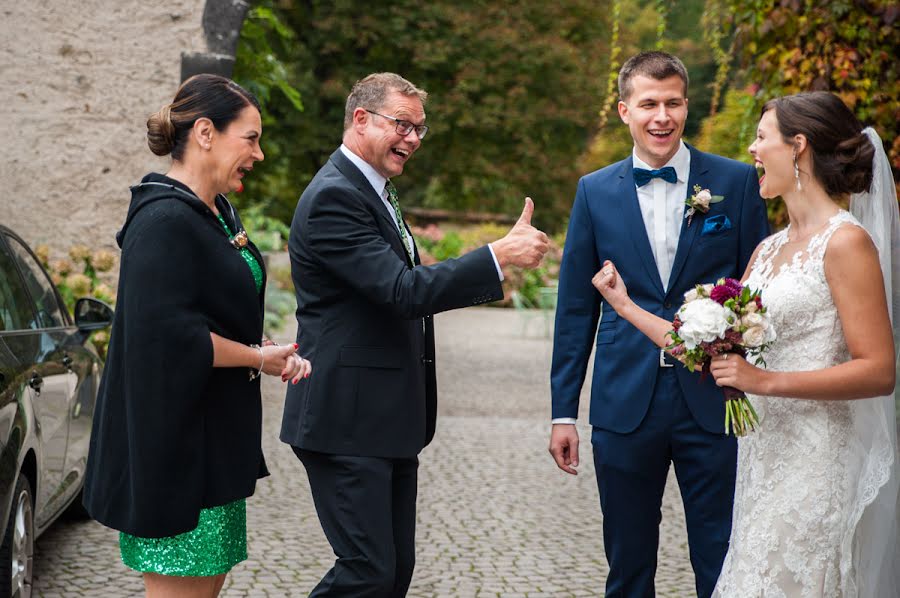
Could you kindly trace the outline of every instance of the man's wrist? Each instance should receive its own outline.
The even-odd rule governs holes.
[[[489,246],[498,266],[501,268],[506,266],[508,262],[506,254],[506,251],[503,238],[489,244]]]

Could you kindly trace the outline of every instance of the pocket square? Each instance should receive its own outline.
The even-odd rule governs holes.
[[[729,230],[732,228],[731,222],[725,214],[721,214],[706,218],[704,222],[703,228],[701,232],[701,236],[719,233]]]

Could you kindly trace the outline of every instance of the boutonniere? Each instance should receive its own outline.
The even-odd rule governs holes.
[[[704,214],[708,213],[710,205],[724,200],[724,196],[716,195],[712,195],[709,189],[702,189],[700,185],[694,185],[694,195],[690,196],[685,202],[688,207],[684,215],[688,220],[687,226],[690,227],[693,215],[698,212]]]
[[[247,234],[245,230],[241,230],[235,235],[230,239],[230,241],[234,248],[240,250],[247,246],[249,239]]]

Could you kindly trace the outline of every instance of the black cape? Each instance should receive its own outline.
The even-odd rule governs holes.
[[[248,266],[211,210],[180,182],[152,172],[134,187],[126,222],[116,238],[122,250],[117,303],[108,354],[96,404],[84,492],[84,504],[91,516],[104,525],[140,537],[166,537],[195,529],[200,509],[225,504],[253,494],[257,478],[268,475],[261,449],[262,416],[259,378],[250,382],[247,368],[214,368],[210,332],[244,344],[259,343],[263,332],[263,303]],[[222,195],[216,205],[233,233],[243,229],[235,211]],[[251,242],[250,248],[262,267],[262,257]]]

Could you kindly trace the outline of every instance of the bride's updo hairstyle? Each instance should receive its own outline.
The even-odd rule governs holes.
[[[155,154],[161,156],[171,154],[173,159],[178,161],[182,160],[190,131],[197,120],[204,117],[210,119],[217,131],[222,131],[237,118],[242,110],[249,105],[261,110],[258,100],[249,92],[231,80],[217,75],[207,74],[200,74],[187,79],[178,90],[173,102],[150,116],[147,121],[147,137],[150,150]]]
[[[793,137],[800,133],[807,138],[812,160],[812,176],[818,179],[830,196],[840,196],[869,190],[873,176],[872,163],[875,150],[858,119],[839,97],[829,92],[819,91],[801,93],[770,100],[763,107],[762,114],[774,108],[780,133],[787,144],[793,144]]]

